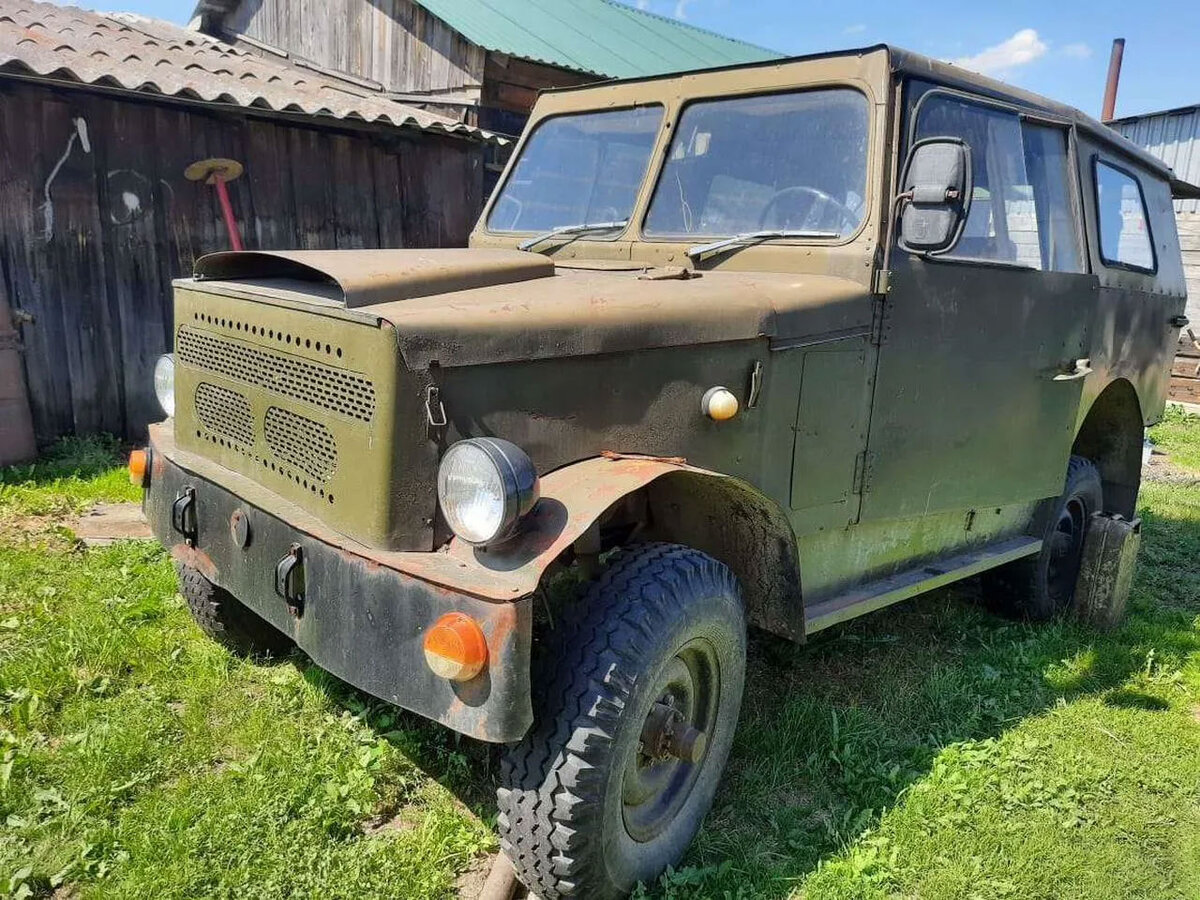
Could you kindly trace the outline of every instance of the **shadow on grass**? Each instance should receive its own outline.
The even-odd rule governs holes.
[[[762,633],[752,633],[746,693],[736,742],[713,809],[672,884],[650,888],[649,896],[715,896],[747,889],[752,897],[785,898],[823,860],[841,851],[897,801],[904,790],[926,776],[940,752],[952,743],[995,737],[1064,700],[1099,694],[1107,705],[1152,710],[1168,708],[1160,697],[1122,687],[1132,675],[1169,656],[1178,662],[1200,651],[1200,637],[1192,625],[1200,606],[1196,587],[1200,521],[1148,514],[1141,562],[1129,616],[1122,628],[1103,635],[1066,620],[1037,626],[998,618],[982,609],[976,582],[969,581],[821,633],[803,647]],[[484,820],[493,818],[497,748],[475,742],[367,696],[300,659],[306,678],[365,720]]]

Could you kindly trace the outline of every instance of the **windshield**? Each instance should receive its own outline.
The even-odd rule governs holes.
[[[540,232],[578,224],[622,222],[630,217],[664,113],[661,105],[640,108],[561,116],[542,121],[531,136],[489,215],[488,226],[491,231]]]
[[[835,238],[856,232],[865,214],[869,106],[865,95],[850,89],[833,89],[696,102],[684,110],[643,229],[647,235],[718,237],[765,230],[808,232]]]

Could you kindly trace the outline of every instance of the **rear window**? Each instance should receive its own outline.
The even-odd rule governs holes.
[[[1153,272],[1156,267],[1144,195],[1139,181],[1130,172],[1097,159],[1094,166],[1097,214],[1101,258],[1106,265]]]

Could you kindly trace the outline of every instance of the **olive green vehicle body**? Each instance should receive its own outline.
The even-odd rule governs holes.
[[[1097,462],[1112,511],[1131,514],[1139,483],[1142,428],[1161,415],[1185,291],[1171,202],[1173,176],[1161,163],[1083,114],[953,67],[884,46],[856,51],[547,93],[537,103],[524,142],[543,120],[566,113],[661,103],[665,114],[628,226],[615,235],[550,240],[535,253],[515,249],[526,234],[491,232],[486,208],[467,249],[216,254],[176,286],[176,419],[152,430],[155,459],[146,502],[159,537],[299,643],[318,662],[365,689],[485,740],[515,740],[529,724],[528,655],[534,627],[530,601],[552,564],[636,537],[663,538],[696,547],[728,563],[741,580],[751,622],[792,639],[879,606],[1039,550],[1044,501],[1058,496],[1073,451]],[[649,238],[641,228],[678,116],[694,100],[822,87],[850,87],[868,98],[870,113],[865,213],[856,232],[834,241],[776,240],[694,262],[686,252],[692,241]],[[913,109],[929,91],[953,91],[1065,130],[1086,264],[1078,274],[912,255],[895,245],[894,199],[910,144]],[[439,517],[435,473],[445,447],[473,435],[504,437],[527,451],[542,477],[543,499],[513,541],[483,550],[454,539]],[[296,540],[322,550],[306,564],[307,607],[327,605],[321,630],[288,615],[272,588],[272,558],[248,564],[214,517],[190,544],[171,531],[169,506],[185,483],[223,497],[210,508],[249,510],[275,551]],[[408,687],[376,670],[420,665],[419,638],[439,604],[466,603],[494,641],[489,677],[497,708],[468,690],[413,675]],[[1100,257],[1090,167],[1095,156],[1135,173],[1143,188],[1156,260],[1154,273],[1106,266]],[[377,620],[360,612],[383,577],[421,595],[420,614],[397,617],[392,661],[380,657]],[[702,414],[701,398],[712,386],[726,386],[742,404],[735,418],[717,422]],[[324,582],[318,559],[350,561],[352,572]],[[336,618],[340,651],[326,647]]]

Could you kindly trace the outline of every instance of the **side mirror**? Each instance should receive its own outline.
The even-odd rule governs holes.
[[[903,191],[896,199],[904,204],[901,216],[899,242],[902,248],[919,254],[933,254],[951,249],[958,240],[968,215],[972,191],[971,157],[969,147],[960,139],[939,137],[922,140],[911,148],[902,183]]]

